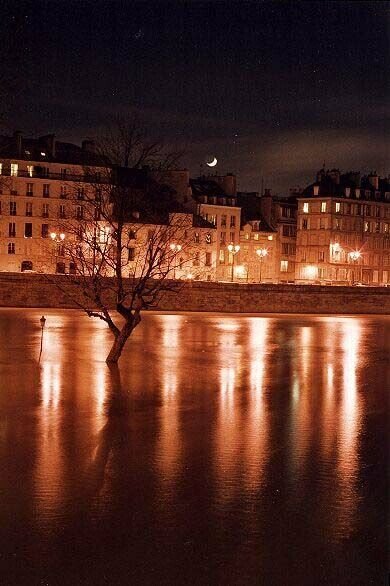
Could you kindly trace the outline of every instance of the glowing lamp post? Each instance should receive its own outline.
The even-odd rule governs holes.
[[[234,279],[234,267],[235,255],[238,253],[240,249],[240,245],[235,245],[232,243],[227,246],[228,251],[232,254],[232,266],[231,279],[232,283]]]
[[[349,256],[350,261],[355,264],[355,263],[357,264],[361,255],[362,254],[358,251],[351,251],[348,256]],[[353,270],[352,285],[353,285],[355,281],[354,275],[354,271]]]
[[[262,280],[262,266],[264,259],[268,254],[268,250],[265,248],[260,248],[256,250],[256,255],[257,253],[260,262],[259,267],[259,281],[261,284]]]
[[[182,247],[180,244],[172,243],[170,244],[170,248],[176,257],[176,254],[181,251]],[[174,256],[174,271],[173,276],[175,280],[176,278],[176,259]]]

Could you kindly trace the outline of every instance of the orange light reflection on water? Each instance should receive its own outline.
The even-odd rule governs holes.
[[[268,347],[269,339],[270,320],[266,318],[251,319],[250,324],[249,349],[249,401],[245,431],[246,448],[245,453],[245,482],[247,490],[255,493],[264,482],[264,471],[269,453],[269,421],[266,403],[264,396],[264,386],[267,381],[267,372],[269,365],[270,352]]]
[[[159,471],[160,478],[164,485],[166,491],[171,492],[182,465],[182,442],[180,429],[179,410],[180,393],[178,392],[179,384],[179,373],[181,353],[181,330],[183,323],[183,317],[176,315],[160,316],[162,331],[161,349],[159,353],[159,360],[161,388],[160,428],[156,445],[156,465]]]

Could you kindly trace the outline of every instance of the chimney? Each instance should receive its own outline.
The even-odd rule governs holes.
[[[264,192],[260,200],[260,206],[261,212],[264,218],[267,222],[269,224],[271,224],[272,218],[272,199],[271,190],[269,189],[265,189]]]
[[[339,184],[340,182],[340,171],[337,169],[332,169],[329,173],[329,175],[334,183]]]
[[[13,135],[14,141],[15,151],[18,156],[21,156],[22,152],[22,132],[20,131],[15,131]]]
[[[218,176],[210,175],[210,179],[216,183],[221,187],[228,197],[236,197],[236,177],[231,172],[223,176]]]
[[[370,173],[368,176],[368,180],[371,186],[376,190],[378,190],[379,186],[379,177],[375,171],[374,173]]]
[[[40,137],[39,140],[40,141],[44,142],[46,146],[46,148],[51,158],[55,158],[55,136],[54,134],[51,134]]]

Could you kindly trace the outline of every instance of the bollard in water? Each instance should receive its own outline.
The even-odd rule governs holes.
[[[39,362],[41,357],[43,344],[43,333],[46,321],[46,319],[43,314],[42,317],[40,319],[41,330],[41,334],[40,349],[39,358],[38,362]]]

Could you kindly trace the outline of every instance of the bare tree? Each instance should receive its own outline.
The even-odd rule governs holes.
[[[107,324],[115,339],[106,360],[110,363],[117,363],[127,340],[140,321],[142,310],[155,307],[161,294],[167,290],[177,290],[177,284],[172,278],[187,265],[191,266],[192,277],[203,270],[199,252],[199,245],[194,237],[193,214],[183,210],[175,200],[173,191],[151,178],[147,170],[138,168],[140,157],[137,157],[136,167],[128,168],[119,167],[109,164],[110,159],[105,156],[106,166],[98,169],[89,167],[85,169],[84,181],[75,186],[74,192],[68,196],[66,217],[60,220],[59,227],[65,238],[59,242],[60,256],[68,258],[70,270],[65,282],[66,291],[89,316],[99,318]],[[129,135],[123,135],[121,147],[126,154],[128,162],[132,161],[134,140],[136,129]]]

